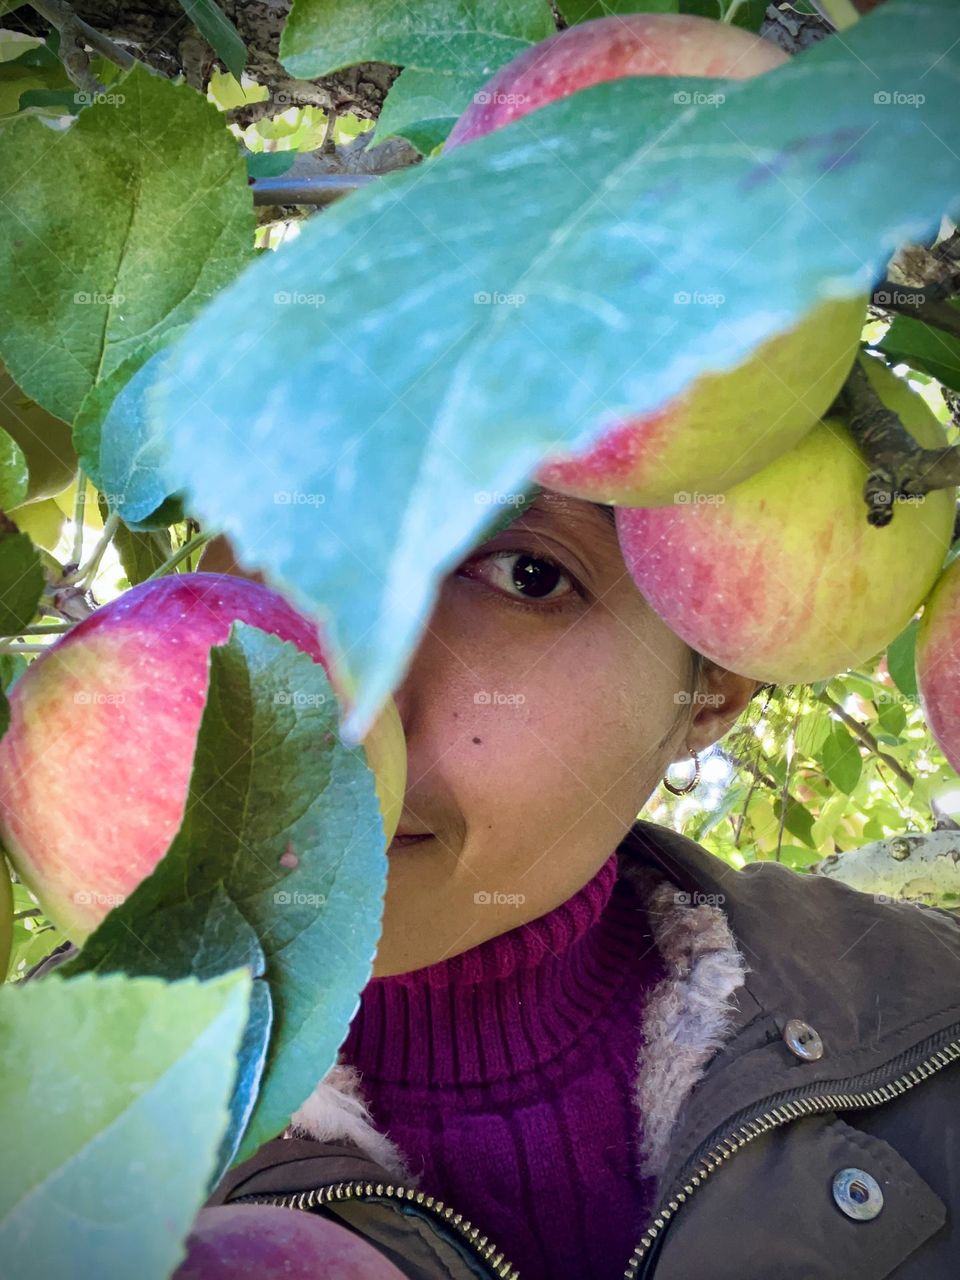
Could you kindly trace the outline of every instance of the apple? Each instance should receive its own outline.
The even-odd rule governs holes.
[[[49,413],[26,395],[10,376],[4,365],[0,361],[0,425],[17,442],[25,456],[29,475],[26,501],[30,502],[51,497],[62,491],[76,474],[78,463],[73,447],[71,425]]]
[[[5,859],[0,853],[0,983],[5,981],[9,966],[12,944],[14,905],[12,884]]]
[[[180,828],[187,796],[195,743],[206,698],[209,648],[227,642],[230,625],[236,618],[288,640],[323,666],[338,698],[342,695],[330,671],[318,628],[273,589],[230,575],[197,572],[170,575],[140,584],[100,608],[45,650],[22,674],[10,694],[10,727],[0,742],[0,839],[20,877],[36,895],[49,918],[77,944],[154,869]],[[406,743],[396,707],[391,698],[363,744],[375,779],[388,844],[398,825],[406,782]]]
[[[209,1206],[199,1211],[186,1242],[187,1255],[170,1280],[369,1280],[403,1280],[403,1274],[390,1260],[361,1235],[334,1220],[313,1212],[260,1203]]]
[[[725,490],[763,467],[802,438],[834,400],[852,364],[867,315],[867,296],[821,302],[797,324],[770,337],[734,368],[705,371],[663,405],[634,417],[610,417],[588,447],[549,453],[533,477],[545,487],[591,501],[632,506],[671,504],[679,491]],[[747,79],[789,62],[789,55],[769,41],[719,21],[691,15],[642,13],[600,18],[575,25],[525,50],[495,73],[459,118],[445,144],[445,152],[520,118],[554,100],[600,82],[625,76],[695,76]],[[715,352],[722,367],[723,350]]]
[[[654,611],[687,643],[727,669],[763,682],[803,682],[824,679],[862,664],[887,646],[908,623],[937,580],[950,545],[955,509],[955,490],[941,490],[897,503],[891,523],[881,529],[867,523],[863,491],[869,470],[844,421],[838,416],[825,418],[794,448],[726,493],[693,494],[694,501],[667,507],[617,509],[616,524],[623,557],[632,578]],[[875,390],[922,446],[934,448],[947,444],[945,432],[924,400],[879,360],[863,354],[859,357]]]
[[[917,681],[922,710],[929,730],[953,769],[960,772],[960,560],[954,560],[940,576],[925,604],[917,631],[915,660]]]
[[[6,513],[17,525],[19,530],[29,535],[34,544],[52,552],[58,544],[66,517],[54,499],[48,498],[20,505]]]

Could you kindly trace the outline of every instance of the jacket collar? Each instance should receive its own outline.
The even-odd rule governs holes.
[[[657,947],[665,963],[666,975],[649,995],[643,1025],[646,1041],[638,1059],[635,1092],[639,1113],[643,1118],[639,1173],[658,1177],[663,1171],[677,1115],[707,1063],[736,1024],[738,1009],[729,999],[743,981],[746,967],[722,910],[709,901],[693,900],[695,886],[691,880],[687,893],[660,867],[638,859],[634,850],[620,846],[617,874],[630,877],[644,906]],[[293,1116],[284,1137],[353,1142],[391,1176],[409,1185],[420,1185],[394,1142],[372,1124],[359,1073],[348,1063],[338,1062],[318,1084],[311,1095]]]
[[[638,821],[618,847],[620,874],[631,879],[644,905],[667,972],[645,1005],[635,1093],[641,1124],[638,1146],[639,1172],[671,1186],[683,1164],[724,1124],[786,1089],[827,1080],[838,1093],[843,1082],[887,1064],[926,1038],[960,1023],[960,923],[951,914],[902,903],[881,903],[832,879],[795,873],[775,863],[758,863],[737,871],[689,839],[657,824]],[[358,1072],[341,1061],[327,1073],[292,1118],[284,1136],[353,1143],[391,1177],[409,1186],[420,1185],[394,1142],[372,1124]],[[787,1047],[782,1032],[791,1017],[810,1022],[822,1037],[826,1051],[818,1062],[801,1062]]]

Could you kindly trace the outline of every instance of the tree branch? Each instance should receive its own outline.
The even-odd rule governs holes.
[[[869,730],[824,691],[818,697],[855,735],[869,750],[875,756],[890,768],[908,787],[913,788],[916,784],[915,777],[893,757],[882,751],[877,740]]]
[[[943,295],[940,287],[931,285],[913,287],[885,279],[876,287],[871,298],[871,305],[916,319],[960,339],[960,310],[941,300]]]
[[[91,71],[89,57],[84,46],[88,46],[125,70],[132,68],[137,60],[132,55],[78,17],[66,0],[31,0],[32,8],[58,30],[60,58],[69,77],[81,91],[95,94],[104,92],[105,87]]]
[[[850,431],[870,469],[864,488],[864,497],[868,507],[868,522],[880,528],[891,522],[895,502],[913,499],[934,490],[960,485],[960,449],[954,446],[932,449],[923,448],[911,436],[896,413],[885,405],[869,380],[866,371],[858,356],[835,403],[843,412]]]

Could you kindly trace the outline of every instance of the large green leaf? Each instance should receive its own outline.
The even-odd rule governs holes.
[[[917,699],[918,689],[915,666],[916,640],[919,622],[914,619],[888,647],[886,656],[888,673],[899,691],[908,699]]]
[[[935,378],[955,391],[960,391],[960,339],[911,317],[898,315],[882,338],[874,346],[895,362],[901,361]],[[960,317],[960,304],[952,303],[958,312]]]
[[[29,475],[26,459],[23,451],[11,435],[0,427],[0,510],[8,511],[23,502],[28,491]]]
[[[0,1178],[0,1248],[5,1274],[61,1280],[95,1276],[166,1280],[184,1255],[182,1243],[203,1200],[221,1134],[227,1122],[227,1103],[235,1071],[235,1055],[247,1014],[250,976],[243,969],[204,983],[191,978],[171,985],[157,978],[88,975],[65,981],[57,972],[39,981],[0,987],[0,1129],[4,1136],[4,1156]]]
[[[20,634],[36,615],[45,580],[39,554],[27,533],[13,532],[11,521],[0,513],[0,636],[14,636]]]
[[[73,444],[82,466],[96,487],[105,495],[110,510],[119,513],[128,525],[134,527],[158,510],[170,494],[163,464],[166,441],[148,410],[147,396],[166,357],[169,344],[188,326],[180,326],[157,333],[89,390],[80,405],[73,426]]]
[[[841,791],[848,795],[854,791],[860,778],[862,769],[862,757],[857,743],[848,730],[841,723],[835,723],[831,735],[824,741],[821,751],[821,760],[824,771],[832,783]]]
[[[255,220],[244,163],[219,111],[188,85],[173,83],[139,64],[116,81],[106,99],[84,108],[65,133],[54,132],[34,118],[15,120],[0,132],[0,168],[6,179],[0,214],[0,294],[5,299],[0,354],[25,393],[65,420],[71,422],[85,393],[149,340],[187,320],[251,258]]]
[[[181,5],[201,33],[237,80],[241,77],[247,61],[247,49],[235,26],[214,0],[180,0]]]
[[[419,0],[415,3],[398,4],[393,0],[294,0],[281,36],[279,57],[288,71],[301,78],[314,78],[363,61],[379,61],[428,70],[489,73],[526,47],[556,32],[548,0]]]
[[[711,106],[715,80],[629,78],[586,89],[455,151],[379,181],[312,220],[283,252],[263,257],[212,302],[175,347],[158,388],[158,407],[173,447],[176,486],[189,492],[192,509],[229,534],[243,558],[261,564],[307,608],[323,615],[351,709],[343,727],[346,740],[359,741],[402,675],[433,607],[441,578],[474,546],[490,503],[521,488],[550,449],[588,445],[610,414],[653,410],[707,368],[729,367],[830,297],[861,294],[885,268],[893,244],[928,233],[957,202],[957,165],[950,149],[960,62],[960,10],[947,0],[891,0],[838,39],[827,39],[766,76],[723,84],[723,106]],[[877,102],[878,85],[889,83],[901,94],[924,93],[924,109]],[[675,305],[678,290],[722,293],[723,306]],[[803,253],[783,253],[783,243],[803,244]]]
[[[426,155],[446,139],[453,126],[486,78],[482,72],[477,73],[424,71],[417,68],[409,67],[404,69],[388,91],[376,127],[376,139],[381,141],[394,135],[403,137]]]
[[[256,943],[263,948],[275,1019],[263,1082],[238,1160],[278,1133],[334,1062],[363,986],[369,979],[380,927],[387,866],[383,826],[373,780],[362,748],[344,748],[336,735],[337,703],[322,666],[291,644],[238,621],[227,644],[211,649],[210,680],[182,827],[158,867],[96,929],[66,972],[117,970],[133,973],[210,973],[235,964]],[[247,1080],[252,1095],[260,1079],[252,1069]]]

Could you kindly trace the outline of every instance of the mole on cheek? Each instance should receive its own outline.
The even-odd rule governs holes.
[[[481,744],[481,738],[477,737],[473,737],[471,741],[475,744]]]

